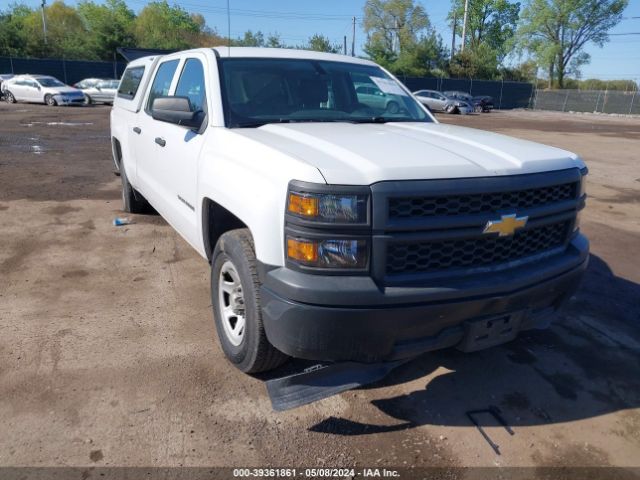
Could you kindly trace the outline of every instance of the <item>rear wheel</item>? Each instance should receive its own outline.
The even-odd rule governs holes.
[[[85,104],[87,105],[91,105],[93,102],[92,98],[88,95],[85,94]]]
[[[211,278],[211,295],[216,328],[222,349],[229,361],[244,373],[254,373],[272,370],[286,361],[288,357],[271,345],[266,336],[262,320],[260,298],[260,285],[257,272],[257,264],[252,237],[248,229],[238,229],[229,231],[222,235],[217,243],[212,257]]]
[[[390,101],[387,105],[387,111],[392,114],[395,114],[399,112],[399,107],[398,103],[394,101]]]
[[[127,177],[123,163],[121,161],[120,166],[120,177],[122,184],[122,191],[123,211],[136,214],[147,213],[151,212],[151,207],[144,197],[133,188],[129,182]]]
[[[7,103],[12,103],[10,104],[16,103],[16,100],[14,96],[11,92],[7,91],[4,92],[5,98]]]
[[[46,105],[51,106],[56,106],[57,104],[56,100],[55,99],[52,95],[46,95],[44,100]]]

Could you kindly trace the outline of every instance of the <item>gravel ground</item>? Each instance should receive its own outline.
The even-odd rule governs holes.
[[[592,244],[592,259],[583,286],[549,330],[522,334],[515,342],[474,354],[446,351],[426,355],[401,367],[382,382],[283,413],[273,413],[262,380],[238,372],[226,362],[217,341],[210,305],[208,265],[159,216],[132,216],[136,224],[118,228],[112,226],[113,217],[120,216],[119,179],[112,174],[107,107],[66,108],[0,104],[0,466],[75,466],[87,468],[113,466],[225,466],[446,467],[640,466],[640,165],[640,119],[538,112],[495,112],[490,114],[440,117],[441,121],[490,130],[565,148],[580,153],[589,165],[588,206],[581,223]],[[465,415],[465,411],[497,405],[516,434],[510,437],[489,415],[479,418],[491,438],[500,445],[501,455],[496,455]]]

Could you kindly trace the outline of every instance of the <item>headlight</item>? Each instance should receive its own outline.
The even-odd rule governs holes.
[[[361,270],[367,268],[368,254],[368,242],[363,239],[314,239],[288,235],[286,239],[287,258],[291,261],[304,266],[320,268],[339,269],[352,269]]]
[[[287,197],[287,213],[302,219],[322,223],[355,225],[367,223],[368,196],[364,194],[338,193],[315,193],[290,190]]]
[[[286,262],[291,268],[313,273],[332,274],[364,274],[368,272],[371,242],[371,223],[370,214],[371,191],[368,186],[331,185],[303,182],[294,180],[290,182],[287,194],[285,212],[285,237],[284,246]]]

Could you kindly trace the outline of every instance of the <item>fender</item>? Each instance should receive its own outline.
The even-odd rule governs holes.
[[[224,207],[247,225],[253,235],[257,258],[262,262],[274,265],[284,265],[283,239],[284,221],[284,211],[288,184],[291,178],[318,183],[326,183],[317,168],[262,144],[239,135],[223,127],[212,128],[210,140],[201,153],[198,169],[198,218],[202,218],[202,208],[205,198],[209,198]],[[203,226],[200,221],[200,234],[201,244],[197,250],[206,257]]]

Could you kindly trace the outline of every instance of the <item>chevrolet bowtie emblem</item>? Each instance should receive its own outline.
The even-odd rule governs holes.
[[[510,215],[502,215],[500,220],[492,220],[488,221],[484,229],[483,233],[498,233],[500,237],[513,235],[517,229],[523,228],[526,224],[528,220],[528,216],[521,217],[517,217],[515,213]]]

